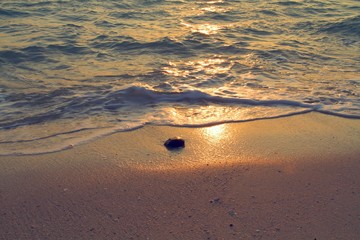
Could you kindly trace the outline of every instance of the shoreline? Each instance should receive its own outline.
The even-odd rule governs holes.
[[[0,156],[0,235],[0,239],[200,239],[354,239],[360,235],[360,156],[360,120],[348,119],[316,113],[308,113],[283,118],[237,123],[231,123],[199,128],[147,126],[134,131],[117,133],[64,151],[47,154],[23,156]],[[180,151],[169,151],[162,145],[166,138],[180,136],[186,140],[186,148]]]
[[[200,124],[194,125],[190,124],[180,125],[164,125],[148,124],[137,126],[123,130],[118,130],[114,127],[101,129],[93,128],[86,128],[64,132],[57,132],[60,128],[57,126],[42,126],[45,128],[49,127],[52,131],[57,130],[54,134],[47,136],[39,136],[32,139],[8,140],[1,141],[0,157],[13,156],[34,156],[46,154],[50,154],[65,151],[79,146],[88,144],[94,141],[111,136],[111,135],[115,134],[138,131],[140,129],[145,128],[156,127],[163,128],[161,127],[180,128],[185,128],[196,129],[209,128],[221,125],[246,123],[278,119],[290,118],[295,116],[308,115],[308,114],[312,115],[325,116],[355,120],[360,120],[360,116],[341,114],[326,111],[310,110],[305,110],[303,111],[269,117],[248,119],[244,120],[232,120]],[[75,134],[83,132],[89,131],[91,135],[78,136],[73,136],[70,134]],[[36,133],[39,129],[38,125],[35,129],[30,128],[21,130],[24,132],[30,132],[35,131]],[[102,132],[96,134],[95,131]],[[8,149],[11,149],[10,154]]]

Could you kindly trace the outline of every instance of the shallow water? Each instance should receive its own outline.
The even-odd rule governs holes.
[[[29,154],[56,151],[117,131],[126,131],[148,124],[193,126],[276,117],[312,111],[316,111],[347,117],[360,118],[360,2],[356,0],[333,1],[327,0],[270,1],[234,0],[192,1],[188,0],[70,1],[30,1],[3,0],[0,4],[0,120],[0,154]]]

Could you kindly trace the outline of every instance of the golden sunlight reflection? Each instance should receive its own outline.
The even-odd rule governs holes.
[[[200,10],[203,10],[205,12],[215,12],[213,13],[218,12],[225,12],[226,10],[227,9],[220,8],[213,6],[208,6],[210,7],[205,7]]]
[[[221,74],[228,73],[234,65],[234,62],[219,58],[214,58],[210,59],[192,61],[189,61],[184,63],[180,62],[180,63],[169,62],[167,67],[163,67],[163,72],[168,75],[179,77],[186,77],[198,73],[203,73],[211,75]]]
[[[212,1],[207,1],[206,4],[215,4],[224,3],[224,0],[216,0]]]
[[[193,33],[198,33],[206,35],[210,35],[215,34],[221,29],[222,29],[222,27],[218,25],[206,23],[202,24],[191,24],[183,22],[182,21],[182,25],[186,26],[186,27],[190,28]]]
[[[201,25],[200,25],[196,27],[193,30],[202,34],[209,35],[217,33],[221,28],[221,27],[216,25],[210,24],[203,24]]]
[[[226,138],[227,134],[226,133],[227,127],[225,124],[221,124],[219,125],[213,126],[204,128],[203,131],[204,136],[205,134],[206,139],[207,139],[213,142],[217,142],[221,140],[222,139]]]
[[[215,106],[208,105],[204,106],[199,106],[192,108],[187,108],[179,106],[173,108],[171,107],[164,109],[164,113],[168,116],[173,124],[178,125],[201,125],[203,126],[212,123],[218,122],[223,119],[232,120],[236,119],[238,116],[233,113],[234,109],[228,106]],[[216,131],[219,133],[221,128]],[[214,130],[211,131],[214,132]]]

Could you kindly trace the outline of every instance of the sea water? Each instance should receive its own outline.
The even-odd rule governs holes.
[[[226,122],[235,122],[278,117],[314,111],[346,117],[360,118],[360,0],[271,0],[267,1],[251,0],[131,0],[1,0],[0,8],[0,155],[33,154],[57,151],[115,132],[132,130],[147,125],[202,126]]]

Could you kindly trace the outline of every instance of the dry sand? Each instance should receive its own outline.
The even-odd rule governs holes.
[[[0,157],[0,239],[311,239],[360,239],[360,121],[311,113],[291,117],[242,123],[228,124],[205,128],[184,128],[148,126],[135,131],[115,134],[62,152],[31,156],[18,156]],[[163,147],[163,141],[172,136],[182,136],[186,141],[186,148],[180,151],[170,152]]]

